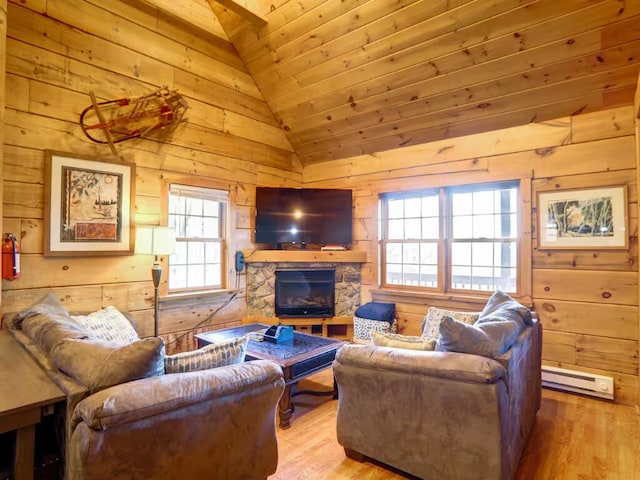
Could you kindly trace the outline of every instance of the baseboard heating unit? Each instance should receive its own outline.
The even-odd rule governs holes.
[[[614,379],[611,377],[542,365],[542,385],[546,387],[578,393],[613,400],[614,398]]]

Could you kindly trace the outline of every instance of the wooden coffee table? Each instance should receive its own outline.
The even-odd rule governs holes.
[[[337,399],[337,388],[334,381],[334,390],[325,392],[307,391],[295,391],[295,384],[302,379],[327,368],[331,367],[337,351],[346,342],[318,336],[295,332],[293,341],[278,344],[255,340],[256,336],[250,336],[246,356],[247,361],[260,359],[273,361],[281,367],[284,373],[285,389],[279,404],[279,424],[281,428],[289,428],[291,418],[294,408],[291,400],[292,396],[301,394],[330,395]],[[199,348],[208,344],[253,333],[264,331],[269,325],[256,323],[195,335]]]

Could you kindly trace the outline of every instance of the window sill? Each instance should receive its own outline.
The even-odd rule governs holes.
[[[161,296],[159,299],[160,306],[165,308],[183,304],[199,304],[213,301],[218,302],[226,301],[240,292],[234,289],[222,289],[218,290],[208,290],[173,293]]]
[[[387,288],[371,289],[372,298],[376,300],[400,303],[428,305],[438,305],[455,306],[456,304],[467,307],[482,309],[493,292],[489,292],[485,295],[479,294],[428,292],[404,289]],[[513,295],[509,294],[513,298],[525,306],[532,308],[532,302],[530,297]]]

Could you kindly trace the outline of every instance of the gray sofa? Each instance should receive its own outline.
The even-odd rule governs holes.
[[[369,345],[345,345],[338,351],[334,365],[334,373],[340,391],[337,421],[337,436],[348,457],[360,460],[369,457],[423,479],[442,480],[507,480],[513,478],[540,405],[541,391],[541,327],[537,319],[529,317],[527,324],[507,350],[494,358],[475,354],[446,351],[424,351]]]
[[[87,338],[85,332],[69,323],[69,318],[57,307],[44,307],[21,313],[20,321],[4,318],[3,325],[32,355],[67,396],[66,403],[57,407],[60,443],[64,453],[64,479],[71,480],[216,478],[221,479],[265,479],[276,471],[278,458],[275,416],[277,405],[284,388],[281,368],[274,363],[265,361],[253,361],[193,372],[165,374],[152,368],[142,368],[132,365],[134,379],[102,389],[91,388],[92,382],[82,382],[63,373],[54,364],[52,357],[61,344],[73,338]],[[151,352],[151,361],[163,365],[157,351],[164,355],[164,343],[157,350],[159,339],[142,339],[129,349],[145,348]],[[110,355],[107,361],[97,363],[95,371],[104,377],[103,366],[124,365],[140,357],[125,352],[124,356]],[[75,355],[73,371],[91,359]],[[29,323],[29,328],[22,329],[22,320]],[[82,379],[89,378],[86,371]]]

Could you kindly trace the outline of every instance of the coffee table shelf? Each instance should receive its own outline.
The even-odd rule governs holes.
[[[346,341],[350,341],[353,336],[353,317],[349,316],[335,316],[333,317],[301,317],[297,318],[259,317],[246,317],[242,318],[242,324],[250,324],[258,322],[269,325],[281,324],[295,327],[295,330],[301,333],[314,334],[318,331],[323,337],[328,337]]]

